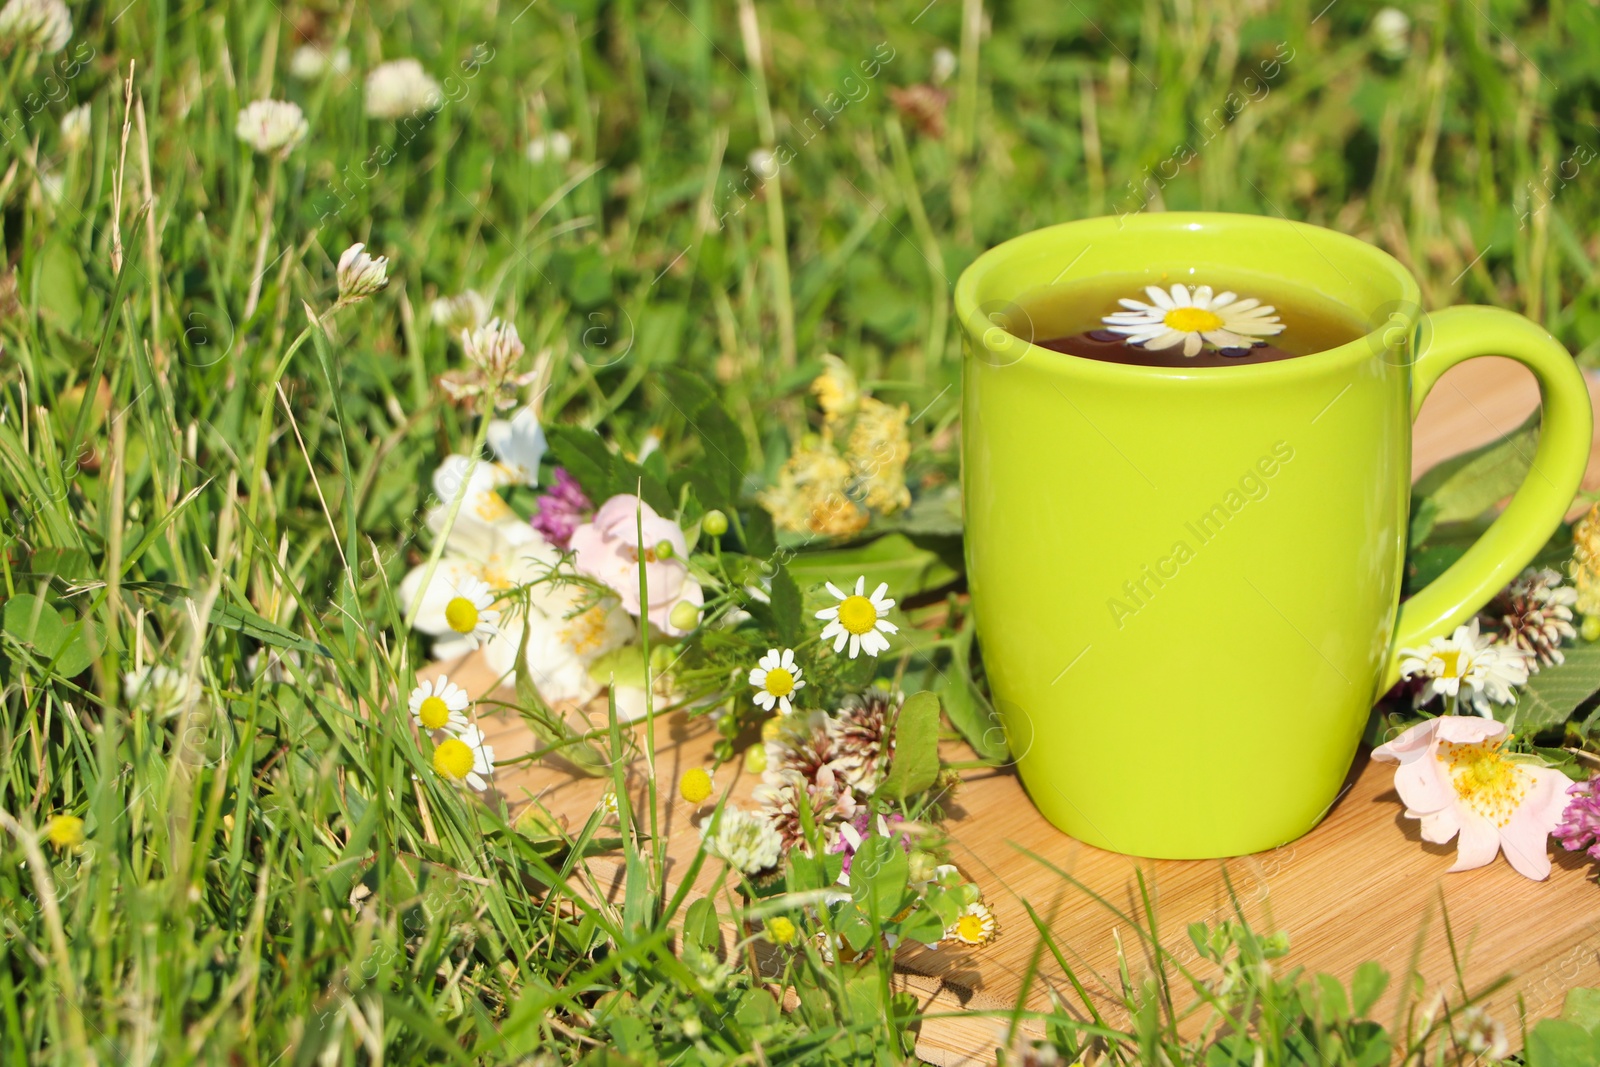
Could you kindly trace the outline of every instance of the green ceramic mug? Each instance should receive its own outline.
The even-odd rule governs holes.
[[[1569,354],[1540,327],[1506,310],[1467,306],[1423,315],[1416,282],[1394,258],[1348,235],[1279,219],[1208,213],[1155,213],[1061,224],[1012,239],[977,258],[956,283],[956,306],[968,333],[963,405],[963,478],[968,574],[985,666],[1013,755],[1034,803],[1055,826],[1094,846],[1154,858],[1224,857],[1277,847],[1312,828],[1337,799],[1374,700],[1397,679],[1397,651],[1451,631],[1521,570],[1552,534],[1572,500],[1589,454],[1592,418],[1586,387]],[[1146,283],[1216,284],[1272,302],[1298,294],[1335,304],[1370,332],[1336,348],[1278,362],[1190,369],[1131,366],[1066,355],[1028,343],[1027,294],[1122,275],[1137,299]],[[1399,606],[1408,521],[1411,421],[1430,388],[1451,365],[1486,354],[1513,357],[1533,371],[1541,392],[1544,419],[1532,471],[1492,528],[1440,578]]]

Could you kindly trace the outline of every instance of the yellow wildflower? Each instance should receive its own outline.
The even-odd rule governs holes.
[[[910,454],[907,426],[908,408],[904,405],[894,406],[872,398],[864,398],[849,438],[848,453],[857,489],[867,507],[887,515],[910,505],[910,495],[905,483],[905,466]]]
[[[46,830],[47,836],[52,845],[63,851],[78,851],[85,842],[84,824],[82,819],[73,815],[59,814],[51,817]]]
[[[1568,569],[1579,592],[1575,607],[1583,616],[1600,616],[1600,503],[1596,503],[1573,528],[1574,555]]]
[[[855,375],[844,361],[835,355],[825,354],[822,358],[827,369],[812,382],[810,390],[817,398],[827,420],[831,422],[854,413],[861,400],[861,391]]]

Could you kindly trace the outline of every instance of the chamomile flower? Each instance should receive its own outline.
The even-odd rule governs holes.
[[[442,675],[432,681],[423,681],[412,690],[409,699],[409,708],[417,726],[426,731],[444,730],[451,733],[461,733],[469,724],[464,712],[470,704],[470,699],[465,690]]]
[[[1402,678],[1423,680],[1423,687],[1415,698],[1418,705],[1441,695],[1458,701],[1483,717],[1492,717],[1491,703],[1507,704],[1515,700],[1514,688],[1527,684],[1531,657],[1520,648],[1495,642],[1491,636],[1480,634],[1478,621],[1475,617],[1469,624],[1458,626],[1450,637],[1435,637],[1424,647],[1402,649],[1400,671]]]
[[[816,618],[830,621],[820,634],[823,641],[834,638],[834,653],[842,651],[848,642],[850,658],[856,658],[861,651],[875,657],[890,646],[885,634],[897,633],[897,626],[887,620],[886,614],[896,601],[884,597],[888,589],[887,583],[881,583],[869,598],[864,591],[865,576],[859,576],[853,594],[847,594],[829,582],[825,588],[840,601],[839,605],[816,612]]]
[[[945,938],[968,945],[977,946],[987,944],[996,936],[996,923],[991,911],[981,901],[974,901],[965,908],[955,922],[946,929]]]
[[[455,594],[445,605],[444,616],[449,629],[460,636],[462,640],[471,642],[473,647],[499,634],[500,613],[492,607],[495,598],[489,584],[475,578],[465,577],[456,585]]]
[[[1276,335],[1286,329],[1274,313],[1275,308],[1254,298],[1240,299],[1231,290],[1216,295],[1208,284],[1191,289],[1182,284],[1173,284],[1169,292],[1152,285],[1145,290],[1152,304],[1125,298],[1118,301],[1126,310],[1104,317],[1103,321],[1110,331],[1127,337],[1128,343],[1159,351],[1182,344],[1184,357],[1198,356],[1205,342],[1219,348],[1249,348],[1263,337]]]
[[[765,710],[771,711],[775,704],[785,716],[792,710],[791,696],[806,684],[801,677],[803,670],[796,665],[792,648],[781,651],[771,648],[749,672],[749,683],[759,690],[753,698],[755,703]]]
[[[483,732],[475,725],[469,725],[465,729],[442,740],[434,750],[432,764],[437,774],[454,784],[463,784],[479,792],[485,791],[494,770],[494,749],[486,743]]]

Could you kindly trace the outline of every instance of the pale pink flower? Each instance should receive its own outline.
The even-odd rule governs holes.
[[[688,632],[671,624],[673,608],[684,601],[698,608],[704,603],[702,588],[690,577],[687,565],[688,546],[682,530],[675,522],[661,517],[637,496],[622,494],[605,501],[590,522],[580,525],[571,533],[570,544],[578,571],[605,584],[617,594],[625,610],[637,617],[644,615],[661,631],[675,637]],[[643,557],[649,604],[641,610],[639,565]]]
[[[1546,840],[1560,823],[1568,801],[1568,778],[1557,770],[1515,760],[1502,751],[1506,733],[1505,723],[1475,716],[1444,716],[1423,721],[1372,752],[1374,759],[1398,763],[1394,784],[1409,817],[1420,820],[1422,840],[1442,845],[1459,835],[1457,858],[1450,871],[1469,870],[1489,864],[1502,849],[1514,869],[1532,879],[1544,880],[1551,870]]]

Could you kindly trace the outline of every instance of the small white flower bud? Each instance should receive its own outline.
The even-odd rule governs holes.
[[[337,273],[340,302],[349,304],[362,300],[384,288],[388,282],[387,272],[388,260],[382,256],[374,258],[365,251],[363,243],[356,243],[349,247],[340,258]]]

